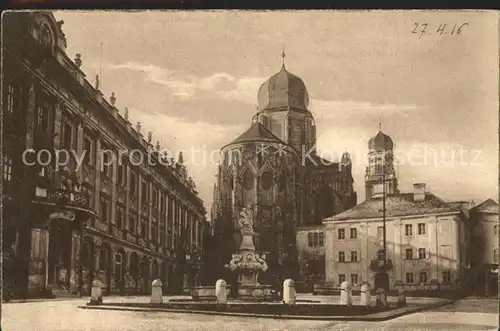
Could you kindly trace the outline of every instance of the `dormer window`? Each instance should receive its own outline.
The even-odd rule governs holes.
[[[44,45],[51,46],[52,46],[53,43],[51,30],[47,24],[42,24],[40,32],[40,37],[39,42]]]

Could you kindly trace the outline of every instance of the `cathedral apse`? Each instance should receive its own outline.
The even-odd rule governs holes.
[[[213,271],[231,278],[225,271],[224,266],[231,258],[231,254],[240,246],[240,237],[238,225],[238,216],[242,208],[250,206],[253,213],[256,250],[266,254],[269,268],[262,281],[267,282],[288,277],[296,279],[300,271],[296,239],[297,227],[305,225],[314,225],[321,226],[322,219],[336,214],[355,205],[356,199],[351,171],[350,157],[346,152],[342,157],[342,162],[331,162],[320,157],[316,152],[316,127],[314,117],[309,108],[309,94],[303,79],[289,72],[283,63],[282,69],[263,83],[259,89],[257,97],[259,105],[257,113],[252,117],[250,127],[233,141],[221,148],[221,159],[214,189],[214,199],[211,214],[217,245],[218,266]]]

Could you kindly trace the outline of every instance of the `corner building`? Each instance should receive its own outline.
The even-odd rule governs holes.
[[[321,227],[321,220],[354,206],[356,201],[351,170],[350,157],[346,152],[342,158],[343,163],[326,161],[316,153],[316,129],[314,117],[309,108],[309,94],[302,79],[288,71],[283,63],[281,70],[262,84],[258,92],[259,110],[253,117],[250,128],[221,149],[222,158],[214,190],[214,203],[212,207],[212,216],[215,234],[218,244],[218,272],[229,280],[235,277],[223,268],[240,245],[238,221],[241,208],[250,205],[254,213],[254,226],[256,246],[258,251],[266,253],[269,269],[263,277],[268,277],[265,282],[274,282],[277,278],[290,277],[297,279],[299,272],[299,258],[297,252],[297,227],[308,225]]]
[[[88,294],[93,280],[102,280],[105,294],[149,293],[152,280],[161,278],[165,292],[177,292],[198,282],[197,275],[201,268],[203,238],[206,227],[205,210],[180,155],[176,162],[160,153],[160,144],[153,145],[151,131],[144,139],[139,122],[134,128],[128,119],[128,109],[121,113],[115,106],[116,97],[112,94],[107,102],[103,96],[97,81],[93,87],[80,69],[83,59],[78,53],[73,61],[65,54],[66,38],[61,28],[64,22],[57,22],[51,12],[10,12],[4,15],[3,48],[3,138],[4,146],[2,158],[3,202],[4,295],[12,297]],[[67,150],[72,154],[66,166],[56,167],[54,158],[56,150]],[[151,162],[140,162],[138,154],[151,155]],[[77,168],[76,156],[84,156],[83,165]],[[35,155],[43,156],[37,162]],[[110,158],[116,158],[115,162],[108,162]],[[23,161],[24,155],[30,165]]]

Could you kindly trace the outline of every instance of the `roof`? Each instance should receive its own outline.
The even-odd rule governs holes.
[[[306,111],[309,103],[309,96],[304,81],[299,77],[287,71],[284,65],[283,65],[280,71],[272,76],[261,85],[258,92],[258,98],[259,108],[262,110],[287,108],[292,107]]]
[[[261,124],[256,122],[249,128],[229,144],[228,145],[237,143],[250,142],[262,142],[262,141],[278,143],[283,144],[287,144],[281,140],[270,131]]]
[[[412,216],[453,212],[461,212],[458,208],[450,206],[432,193],[426,193],[424,201],[414,201],[413,197],[413,193],[402,193],[386,196],[386,217]],[[354,207],[332,217],[327,218],[323,221],[336,221],[354,219],[382,218],[383,198],[376,199],[368,200]]]
[[[476,211],[493,212],[498,213],[499,211],[499,204],[495,201],[492,199],[487,199],[478,205],[471,209],[473,210],[470,211]]]
[[[393,142],[390,136],[389,136],[385,134],[381,131],[379,131],[376,136],[371,138],[368,143],[368,146],[370,150],[381,151],[388,151],[393,149]]]

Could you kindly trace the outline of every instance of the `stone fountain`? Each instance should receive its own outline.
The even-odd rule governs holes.
[[[250,206],[243,208],[240,214],[239,222],[241,237],[241,243],[238,252],[232,255],[232,260],[224,266],[237,274],[237,298],[243,300],[267,301],[272,299],[271,285],[263,285],[258,283],[258,276],[260,272],[265,272],[268,267],[265,260],[267,256],[257,254],[255,250],[254,241],[253,221]]]

